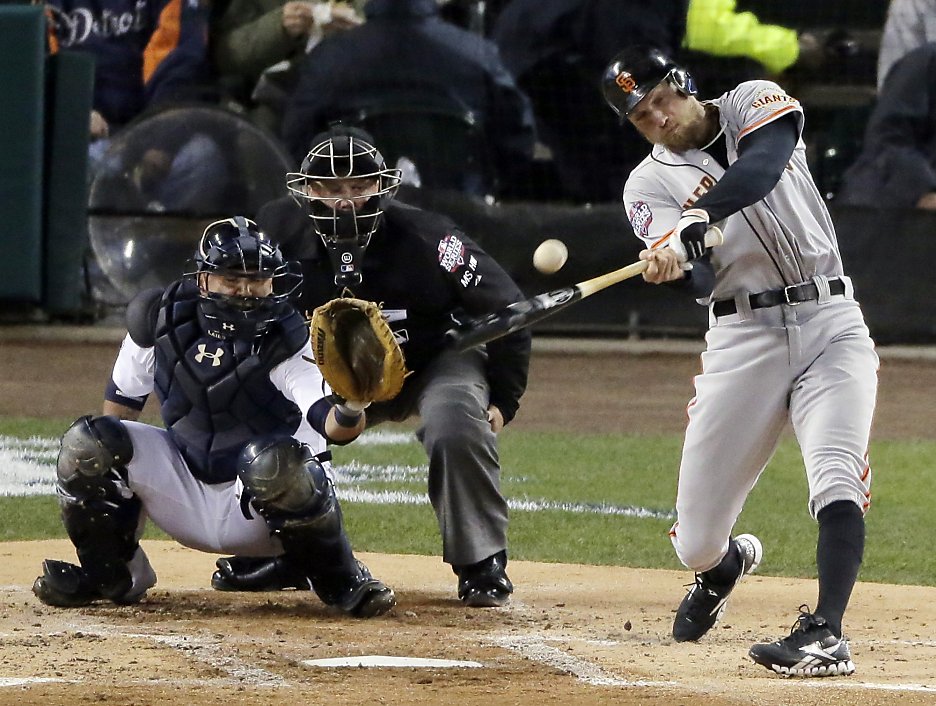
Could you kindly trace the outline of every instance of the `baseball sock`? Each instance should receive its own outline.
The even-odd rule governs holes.
[[[819,591],[816,613],[826,619],[831,630],[837,637],[841,637],[843,616],[856,580],[862,560],[865,540],[865,526],[862,510],[852,501],[837,501],[823,508],[817,515],[819,527],[816,558],[817,562]]]

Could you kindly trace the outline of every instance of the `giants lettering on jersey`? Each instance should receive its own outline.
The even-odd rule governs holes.
[[[750,106],[754,108],[760,108],[768,106],[772,104],[781,103],[795,104],[799,101],[785,93],[770,92],[766,91],[759,93]]]
[[[651,209],[648,204],[642,201],[637,201],[632,206],[628,217],[632,227],[636,235],[644,238],[648,236],[649,228],[653,218]]]
[[[715,179],[708,175],[704,175],[698,185],[693,191],[691,196],[682,206],[683,210],[690,208],[698,199],[706,193],[717,183]]]

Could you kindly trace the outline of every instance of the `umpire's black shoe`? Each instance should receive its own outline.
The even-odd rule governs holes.
[[[215,590],[226,591],[277,591],[289,589],[302,590],[312,590],[311,580],[299,569],[282,557],[245,557],[233,556],[220,558],[216,562],[216,569],[211,578],[211,585]]]
[[[375,579],[365,565],[356,559],[354,571],[316,576],[312,580],[313,589],[322,601],[328,605],[334,606],[354,617],[367,618],[382,615],[395,606],[396,600],[393,590],[378,579]]]
[[[514,589],[512,584],[506,573],[507,557],[506,550],[503,550],[481,561],[470,565],[452,566],[459,578],[458,585],[458,598],[468,606],[475,607],[500,607],[507,604]]]
[[[718,621],[725,609],[729,595],[740,580],[746,575],[754,571],[760,563],[763,553],[762,545],[757,538],[749,534],[741,534],[733,540],[740,552],[741,566],[737,578],[728,585],[715,585],[708,581],[703,574],[697,573],[693,584],[677,609],[672,632],[676,642],[697,641],[709,631]]]
[[[145,593],[145,589],[137,595],[114,598],[105,596],[99,588],[94,585],[82,567],[63,561],[47,559],[42,563],[43,575],[36,578],[32,588],[33,593],[44,604],[56,607],[80,607],[89,605],[100,600],[111,600],[121,606],[139,602]]]

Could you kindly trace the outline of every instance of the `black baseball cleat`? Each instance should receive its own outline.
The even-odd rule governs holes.
[[[299,590],[312,590],[312,584],[309,578],[293,564],[282,557],[245,557],[234,556],[219,558],[216,562],[216,569],[211,578],[211,585],[215,590],[226,591],[276,591],[292,589]]]
[[[718,621],[724,612],[729,595],[740,580],[755,570],[762,559],[763,551],[761,542],[751,534],[742,534],[732,540],[741,553],[741,567],[737,578],[731,583],[725,586],[718,586],[708,581],[702,573],[696,573],[694,583],[678,607],[674,621],[672,633],[676,642],[696,641],[706,634]]]
[[[80,566],[59,560],[47,559],[42,563],[43,575],[36,578],[32,588],[33,593],[44,604],[56,607],[81,607],[90,605],[96,601],[109,600],[119,605],[126,605],[138,603],[145,593],[145,589],[138,594],[114,599],[104,595],[101,590],[92,583],[84,569]]]
[[[851,675],[855,670],[847,640],[844,636],[836,637],[822,616],[809,613],[808,606],[804,605],[800,607],[800,615],[789,636],[778,641],[753,645],[749,651],[749,655],[753,661],[785,677],[818,677]]]
[[[459,577],[458,586],[458,597],[465,605],[473,607],[500,607],[507,604],[514,589],[512,584],[506,573],[507,558],[506,549],[474,564],[455,567],[452,568]]]
[[[360,560],[355,560],[355,569],[349,573],[340,573],[316,576],[312,580],[312,587],[321,600],[328,605],[333,606],[350,615],[360,618],[370,618],[384,614],[396,605],[396,598],[392,589],[373,577],[367,567]]]

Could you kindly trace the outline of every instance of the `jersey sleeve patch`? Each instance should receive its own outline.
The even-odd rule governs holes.
[[[452,234],[448,234],[439,242],[438,249],[438,256],[441,267],[448,272],[453,273],[459,268],[465,264],[465,247],[463,242],[459,238]]]
[[[628,217],[635,234],[642,238],[648,238],[650,225],[653,219],[652,212],[649,205],[643,201],[636,201],[631,208]]]

